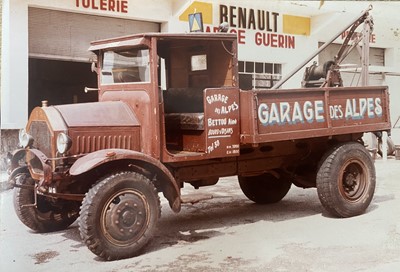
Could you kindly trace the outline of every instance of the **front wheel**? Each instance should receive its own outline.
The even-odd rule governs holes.
[[[255,176],[239,176],[238,178],[240,187],[247,198],[259,204],[269,204],[279,202],[288,192],[291,186],[291,182],[283,177],[280,173],[280,171],[277,171],[273,173],[265,173],[261,175]]]
[[[89,190],[82,203],[79,221],[79,227],[82,238],[90,250],[95,254],[107,260],[121,259],[136,256],[140,251],[149,241],[152,236],[161,213],[160,202],[156,189],[149,179],[139,173],[133,172],[118,172],[102,180]]]
[[[77,219],[79,211],[79,202],[63,200],[53,200],[41,195],[37,195],[36,206],[33,205],[35,201],[34,194],[34,181],[27,170],[17,175],[15,178],[17,185],[24,186],[23,188],[16,187],[14,190],[14,207],[17,215],[21,222],[34,231],[39,232],[49,232],[62,230],[66,228],[70,225]]]
[[[332,149],[323,160],[317,174],[317,191],[320,200],[325,209],[333,215],[339,217],[351,217],[364,213],[372,200],[375,188],[376,178],[374,163],[370,155],[364,147],[358,143],[346,143]]]

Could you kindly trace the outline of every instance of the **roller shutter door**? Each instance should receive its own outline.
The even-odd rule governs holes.
[[[35,8],[29,8],[29,57],[50,59],[86,62],[90,62],[91,53],[87,51],[91,41],[107,38],[145,32],[159,32],[161,26],[157,23],[147,22],[100,16],[89,15]]]
[[[384,49],[380,48],[374,48],[370,47],[370,56],[369,61],[371,66],[384,66]],[[337,44],[331,44],[320,54],[319,59],[319,63],[323,63],[329,60],[332,60],[333,58],[339,50],[341,45]],[[360,81],[360,73],[353,73],[343,72],[341,73],[345,86],[357,86]],[[355,64],[360,65],[361,61],[361,57],[356,48],[355,47],[341,64]],[[383,84],[383,79],[384,79],[382,74],[370,74],[369,79],[369,85],[379,86]],[[321,42],[320,46],[323,44]]]

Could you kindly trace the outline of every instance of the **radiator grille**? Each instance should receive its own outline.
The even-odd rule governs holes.
[[[51,154],[51,135],[48,127],[45,121],[32,121],[32,122],[29,129],[28,128],[28,133],[34,138],[33,147],[41,151],[48,157],[52,157]]]

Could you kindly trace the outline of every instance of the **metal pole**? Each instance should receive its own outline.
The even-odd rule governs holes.
[[[356,22],[365,16],[372,9],[372,5],[371,5],[359,15],[355,18],[347,25],[342,29],[328,41],[321,46],[320,48],[304,61],[293,69],[290,73],[275,84],[271,89],[277,89],[279,88],[288,80],[302,68],[316,56],[328,46],[335,40],[344,32]]]
[[[381,138],[382,144],[382,148],[381,153],[382,151],[382,157],[383,161],[386,161],[387,159],[388,147],[387,143],[388,139],[388,135],[387,131],[383,131],[382,134],[382,140]]]
[[[363,43],[362,47],[361,66],[361,86],[368,86],[369,84],[369,42],[371,31],[371,27],[372,21],[371,23],[371,18],[366,18],[364,22],[363,31],[363,38],[362,43]]]

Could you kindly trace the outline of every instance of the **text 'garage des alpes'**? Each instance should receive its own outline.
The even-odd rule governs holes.
[[[254,37],[254,43],[258,46],[263,46],[275,48],[282,48],[295,49],[295,37],[278,33],[278,25],[280,14],[276,12],[272,12],[264,10],[247,8],[233,6],[219,5],[219,19],[220,23],[227,22],[231,28],[230,32],[238,34],[238,44],[245,44],[247,39],[246,34],[246,30],[255,30]],[[206,29],[207,32],[212,30]]]
[[[258,118],[261,124],[265,126],[280,125],[293,125],[308,122],[308,123],[321,122],[325,122],[325,109],[323,100],[317,100],[313,101],[296,101],[292,103],[285,101],[268,103],[262,102],[258,107]],[[381,98],[377,97],[366,97],[364,98],[356,98],[348,99],[338,104],[329,105],[329,118],[332,120],[338,120],[342,119],[349,120],[358,120],[366,118],[381,118],[383,111]]]

